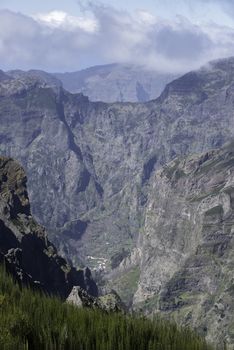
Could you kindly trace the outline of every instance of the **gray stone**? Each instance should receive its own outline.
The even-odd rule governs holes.
[[[22,162],[29,177],[29,193],[32,203],[32,210],[39,222],[46,226],[51,238],[58,245],[59,252],[73,260],[76,266],[85,265],[95,268],[100,284],[120,285],[123,280],[130,286],[134,305],[150,313],[160,311],[166,314],[178,313],[178,319],[198,328],[207,335],[208,339],[225,339],[233,345],[232,314],[233,305],[231,298],[233,278],[232,236],[234,231],[232,224],[233,185],[232,180],[232,149],[220,150],[220,154],[211,149],[219,149],[234,138],[233,102],[234,98],[234,58],[213,62],[197,71],[189,73],[169,84],[158,99],[145,103],[112,103],[91,102],[81,94],[72,94],[42,79],[28,75],[0,81],[0,150],[2,154],[13,156]],[[224,304],[224,310],[218,310],[214,303]],[[196,154],[183,160],[177,159],[190,154]],[[9,201],[16,203],[13,196]]]
[[[101,310],[108,313],[113,312],[124,312],[126,311],[126,307],[116,292],[112,291],[108,294],[99,297],[95,297],[91,296],[84,290],[80,287],[78,286],[74,286],[72,290],[67,299],[67,302],[77,306],[77,307],[81,307],[97,309]]]
[[[48,239],[45,229],[37,223],[31,215],[29,202],[26,185],[26,178],[24,170],[18,163],[13,160],[8,158],[0,157],[0,260],[5,263],[7,270],[14,275],[16,279],[20,282],[41,290],[47,293],[61,296],[62,298],[66,298],[74,285],[78,285],[85,289],[91,294],[97,296],[97,287],[92,279],[90,270],[77,270],[66,262],[62,257],[58,255],[56,249]]]

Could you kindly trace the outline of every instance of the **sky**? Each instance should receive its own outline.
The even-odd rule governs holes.
[[[13,69],[40,69],[53,72],[75,71],[95,65],[112,63],[117,62],[142,66],[148,69],[168,73],[181,73],[198,68],[211,60],[225,57],[234,56],[234,0],[112,0],[103,0],[99,1],[89,0],[43,0],[39,1],[25,0],[0,0],[0,69],[6,70]]]

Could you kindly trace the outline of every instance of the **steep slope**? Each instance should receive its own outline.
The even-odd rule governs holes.
[[[0,261],[5,263],[6,267],[15,277],[18,281],[22,282],[51,294],[58,295],[64,298],[68,296],[73,286],[77,285],[88,291],[90,294],[97,295],[97,287],[93,281],[89,270],[81,271],[77,271],[72,267],[61,257],[57,253],[55,248],[48,239],[44,228],[37,224],[30,212],[30,206],[26,186],[26,177],[24,171],[20,165],[11,159],[0,157]]]
[[[143,102],[154,99],[159,96],[167,84],[175,78],[175,75],[146,70],[142,67],[119,64],[108,64],[110,65],[97,66],[91,67],[80,71],[67,73],[56,73],[53,75],[62,82],[65,89],[74,93],[80,93],[80,92],[89,97],[90,101],[117,102]]]
[[[32,200],[32,210],[38,220],[52,232],[56,231],[58,239],[54,239],[65,254],[80,264],[80,259],[90,266],[110,269],[114,260],[114,265],[127,255],[135,245],[144,222],[144,210],[150,190],[149,183],[152,171],[176,156],[197,152],[220,146],[234,136],[233,102],[234,60],[229,59],[216,62],[196,72],[189,73],[168,85],[159,99],[145,104],[115,104],[93,103],[81,94],[73,95],[60,88],[54,89],[32,76],[22,76],[16,79],[0,82],[0,149],[2,154],[13,156],[21,161],[29,175],[29,193]]]
[[[83,263],[109,273],[108,277],[121,296],[127,290],[119,285],[131,286],[129,295],[124,296],[130,304],[135,293],[134,304],[138,304],[148,299],[152,306],[149,310],[164,310],[170,313],[174,301],[167,305],[168,295],[181,293],[173,283],[173,274],[190,271],[190,261],[186,266],[186,259],[191,259],[202,240],[198,218],[196,229],[191,221],[181,222],[182,228],[177,238],[177,218],[184,212],[180,206],[180,196],[172,189],[173,200],[166,201],[163,192],[159,195],[154,188],[169,186],[170,180],[165,184],[159,176],[154,177],[155,171],[176,157],[201,152],[220,147],[234,138],[234,119],[233,112],[234,90],[234,58],[214,62],[195,72],[191,72],[169,84],[158,99],[144,104],[122,103],[109,104],[91,102],[81,94],[70,94],[60,87],[56,88],[36,77],[25,75],[0,82],[0,150],[2,154],[13,156],[21,161],[29,174],[29,192],[32,203],[32,211],[49,232],[58,245],[61,252],[72,259],[77,265]],[[210,337],[222,336],[217,326],[211,331],[210,324],[218,322],[216,316],[210,318],[205,318],[209,329],[204,331]],[[161,236],[152,239],[152,248],[146,235],[153,236],[157,218],[161,226]],[[212,264],[209,271],[210,259],[201,266],[201,273],[207,268],[207,275],[215,275],[217,266]],[[232,342],[231,320],[227,320],[223,327],[227,339]],[[156,195],[158,212],[152,214],[152,226],[150,222],[150,203],[155,200],[152,195]],[[190,287],[195,290],[200,280],[204,287],[201,291],[201,298],[207,298],[202,294],[206,286],[201,275]],[[196,319],[192,316],[189,322],[202,325],[200,310]],[[228,266],[229,260],[224,257],[219,258],[220,263]],[[188,240],[184,237],[187,233],[198,232]],[[163,207],[171,213],[172,218],[161,211]],[[181,183],[182,189],[186,190],[186,184]],[[178,200],[178,207],[172,207]],[[199,299],[193,299],[199,306]],[[219,294],[215,289],[213,296]]]
[[[150,313],[157,311],[172,315],[183,324],[195,327],[210,340],[223,344],[223,340],[230,346],[234,344],[234,277],[233,273],[234,259],[234,237],[233,233],[234,213],[233,199],[234,195],[234,142],[219,151],[212,151],[199,155],[195,155],[181,160],[177,159],[156,172],[152,180],[152,184],[146,211],[144,229],[139,239],[140,261],[140,279],[134,299],[135,305]]]
[[[42,349],[47,350],[56,349],[77,350],[75,349],[92,350],[128,349],[147,350],[157,349],[160,342],[160,350],[168,350],[168,348],[175,350],[215,350],[193,332],[186,329],[180,329],[173,323],[161,320],[156,320],[152,321],[139,317],[125,316],[120,313],[111,313],[101,312],[97,310],[78,308],[67,303],[62,303],[59,299],[46,296],[41,293],[37,293],[30,289],[22,288],[9,277],[0,265],[0,349],[18,349],[22,350],[33,349]]]

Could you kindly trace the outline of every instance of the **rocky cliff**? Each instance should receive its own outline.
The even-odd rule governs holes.
[[[234,136],[234,122],[232,109],[233,99],[234,60],[230,59],[214,63],[196,72],[192,72],[169,84],[159,99],[145,104],[115,104],[93,103],[81,94],[74,95],[28,75],[0,82],[0,152],[20,160],[29,174],[29,192],[32,202],[32,210],[36,217],[51,232],[57,232],[57,242],[63,252],[77,263],[82,264],[78,257],[90,266],[108,269],[130,253],[135,244],[144,221],[144,212],[150,187],[149,183],[152,171],[177,156],[219,147]]]
[[[233,204],[234,192],[234,142],[218,151],[210,151],[200,155],[195,155],[181,160],[177,159],[156,172],[152,178],[152,185],[146,210],[144,227],[141,237],[139,237],[140,261],[139,267],[141,272],[137,290],[134,297],[134,303],[147,313],[159,311],[167,315],[172,315],[183,324],[195,327],[211,341],[221,344],[225,341],[230,347],[234,342],[234,308],[233,295],[234,277],[233,273],[234,259],[233,253],[234,249],[234,208]]]
[[[95,66],[77,72],[59,73],[53,75],[61,81],[65,89],[74,93],[82,93],[90,98],[91,101],[116,102],[144,102],[154,99],[160,95],[167,83],[173,80],[176,76],[171,74],[161,73],[153,71],[147,70],[142,67],[132,65],[116,64],[108,64],[110,65]]]
[[[108,273],[108,278],[121,297],[123,294],[130,305],[133,300],[135,305],[150,299],[155,310],[159,309],[157,295],[184,263],[183,256],[189,257],[195,244],[192,240],[199,242],[200,236],[186,240],[185,233],[195,230],[191,221],[182,226],[179,242],[175,237],[176,214],[181,215],[179,201],[178,208],[169,209],[178,198],[168,200],[168,210],[172,210],[172,217],[166,217],[161,209],[166,206],[162,192],[156,216],[164,229],[160,234],[166,239],[153,238],[153,250],[148,243],[147,234],[151,235],[155,222],[153,217],[151,228],[149,218],[149,206],[158,181],[160,186],[166,186],[154,173],[174,158],[222,147],[223,144],[233,139],[234,131],[233,102],[234,98],[234,58],[213,62],[197,71],[191,72],[167,85],[164,91],[158,99],[144,104],[122,103],[109,104],[98,102],[91,102],[81,94],[72,94],[49,82],[30,75],[6,78],[0,82],[0,150],[2,154],[13,156],[21,161],[29,174],[29,194],[32,201],[32,210],[36,217],[45,226],[63,254],[70,257],[78,265],[83,263]],[[161,268],[154,259],[156,253],[160,255],[161,250],[163,255]],[[143,270],[151,260],[150,269]],[[175,253],[173,244],[180,247]],[[162,301],[160,309],[167,308]],[[156,295],[156,299],[151,299],[152,295]]]
[[[18,281],[39,289],[50,294],[59,295],[63,298],[67,297],[73,287],[78,285],[84,289],[89,293],[97,296],[97,287],[93,281],[90,273],[87,269],[78,271],[67,263],[62,257],[58,255],[55,248],[48,239],[44,228],[38,224],[31,215],[29,201],[26,186],[26,178],[25,173],[21,166],[13,160],[8,158],[0,157],[0,261],[5,263],[6,267],[15,277]]]

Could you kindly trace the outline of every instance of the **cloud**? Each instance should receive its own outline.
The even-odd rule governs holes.
[[[199,2],[204,3],[213,3],[215,2],[221,5],[222,6],[227,7],[225,6],[230,6],[234,7],[233,0],[198,0]]]
[[[63,11],[51,11],[51,12],[43,14],[44,13],[40,13],[32,17],[37,21],[39,22],[43,25],[46,25],[52,28],[58,28],[62,30],[69,31],[74,31],[78,29],[84,30],[85,32],[89,32],[94,33],[97,29],[97,22],[93,19],[89,18],[72,16]]]
[[[213,24],[198,26],[192,23],[187,18],[177,16],[173,21],[157,18],[143,9],[130,14],[102,4],[92,3],[83,8],[82,16],[74,16],[62,11],[55,11],[37,14],[31,17],[6,10],[0,11],[0,46],[1,68],[6,69],[20,68],[25,69],[35,68],[50,71],[67,71],[77,70],[83,67],[103,63],[118,62],[142,65],[150,69],[168,72],[184,72],[198,67],[211,59],[234,55],[234,29]],[[199,0],[207,2],[211,0]]]
[[[215,0],[226,13],[228,16],[233,17],[234,15],[234,4],[233,0]],[[211,4],[211,0],[207,0],[210,2]]]
[[[189,5],[194,8],[203,5],[210,5],[212,6],[217,5],[219,8],[219,10],[225,12],[228,16],[233,17],[234,15],[234,1],[232,0],[196,0],[196,5],[191,5],[191,4],[190,0],[183,0],[183,3]]]

